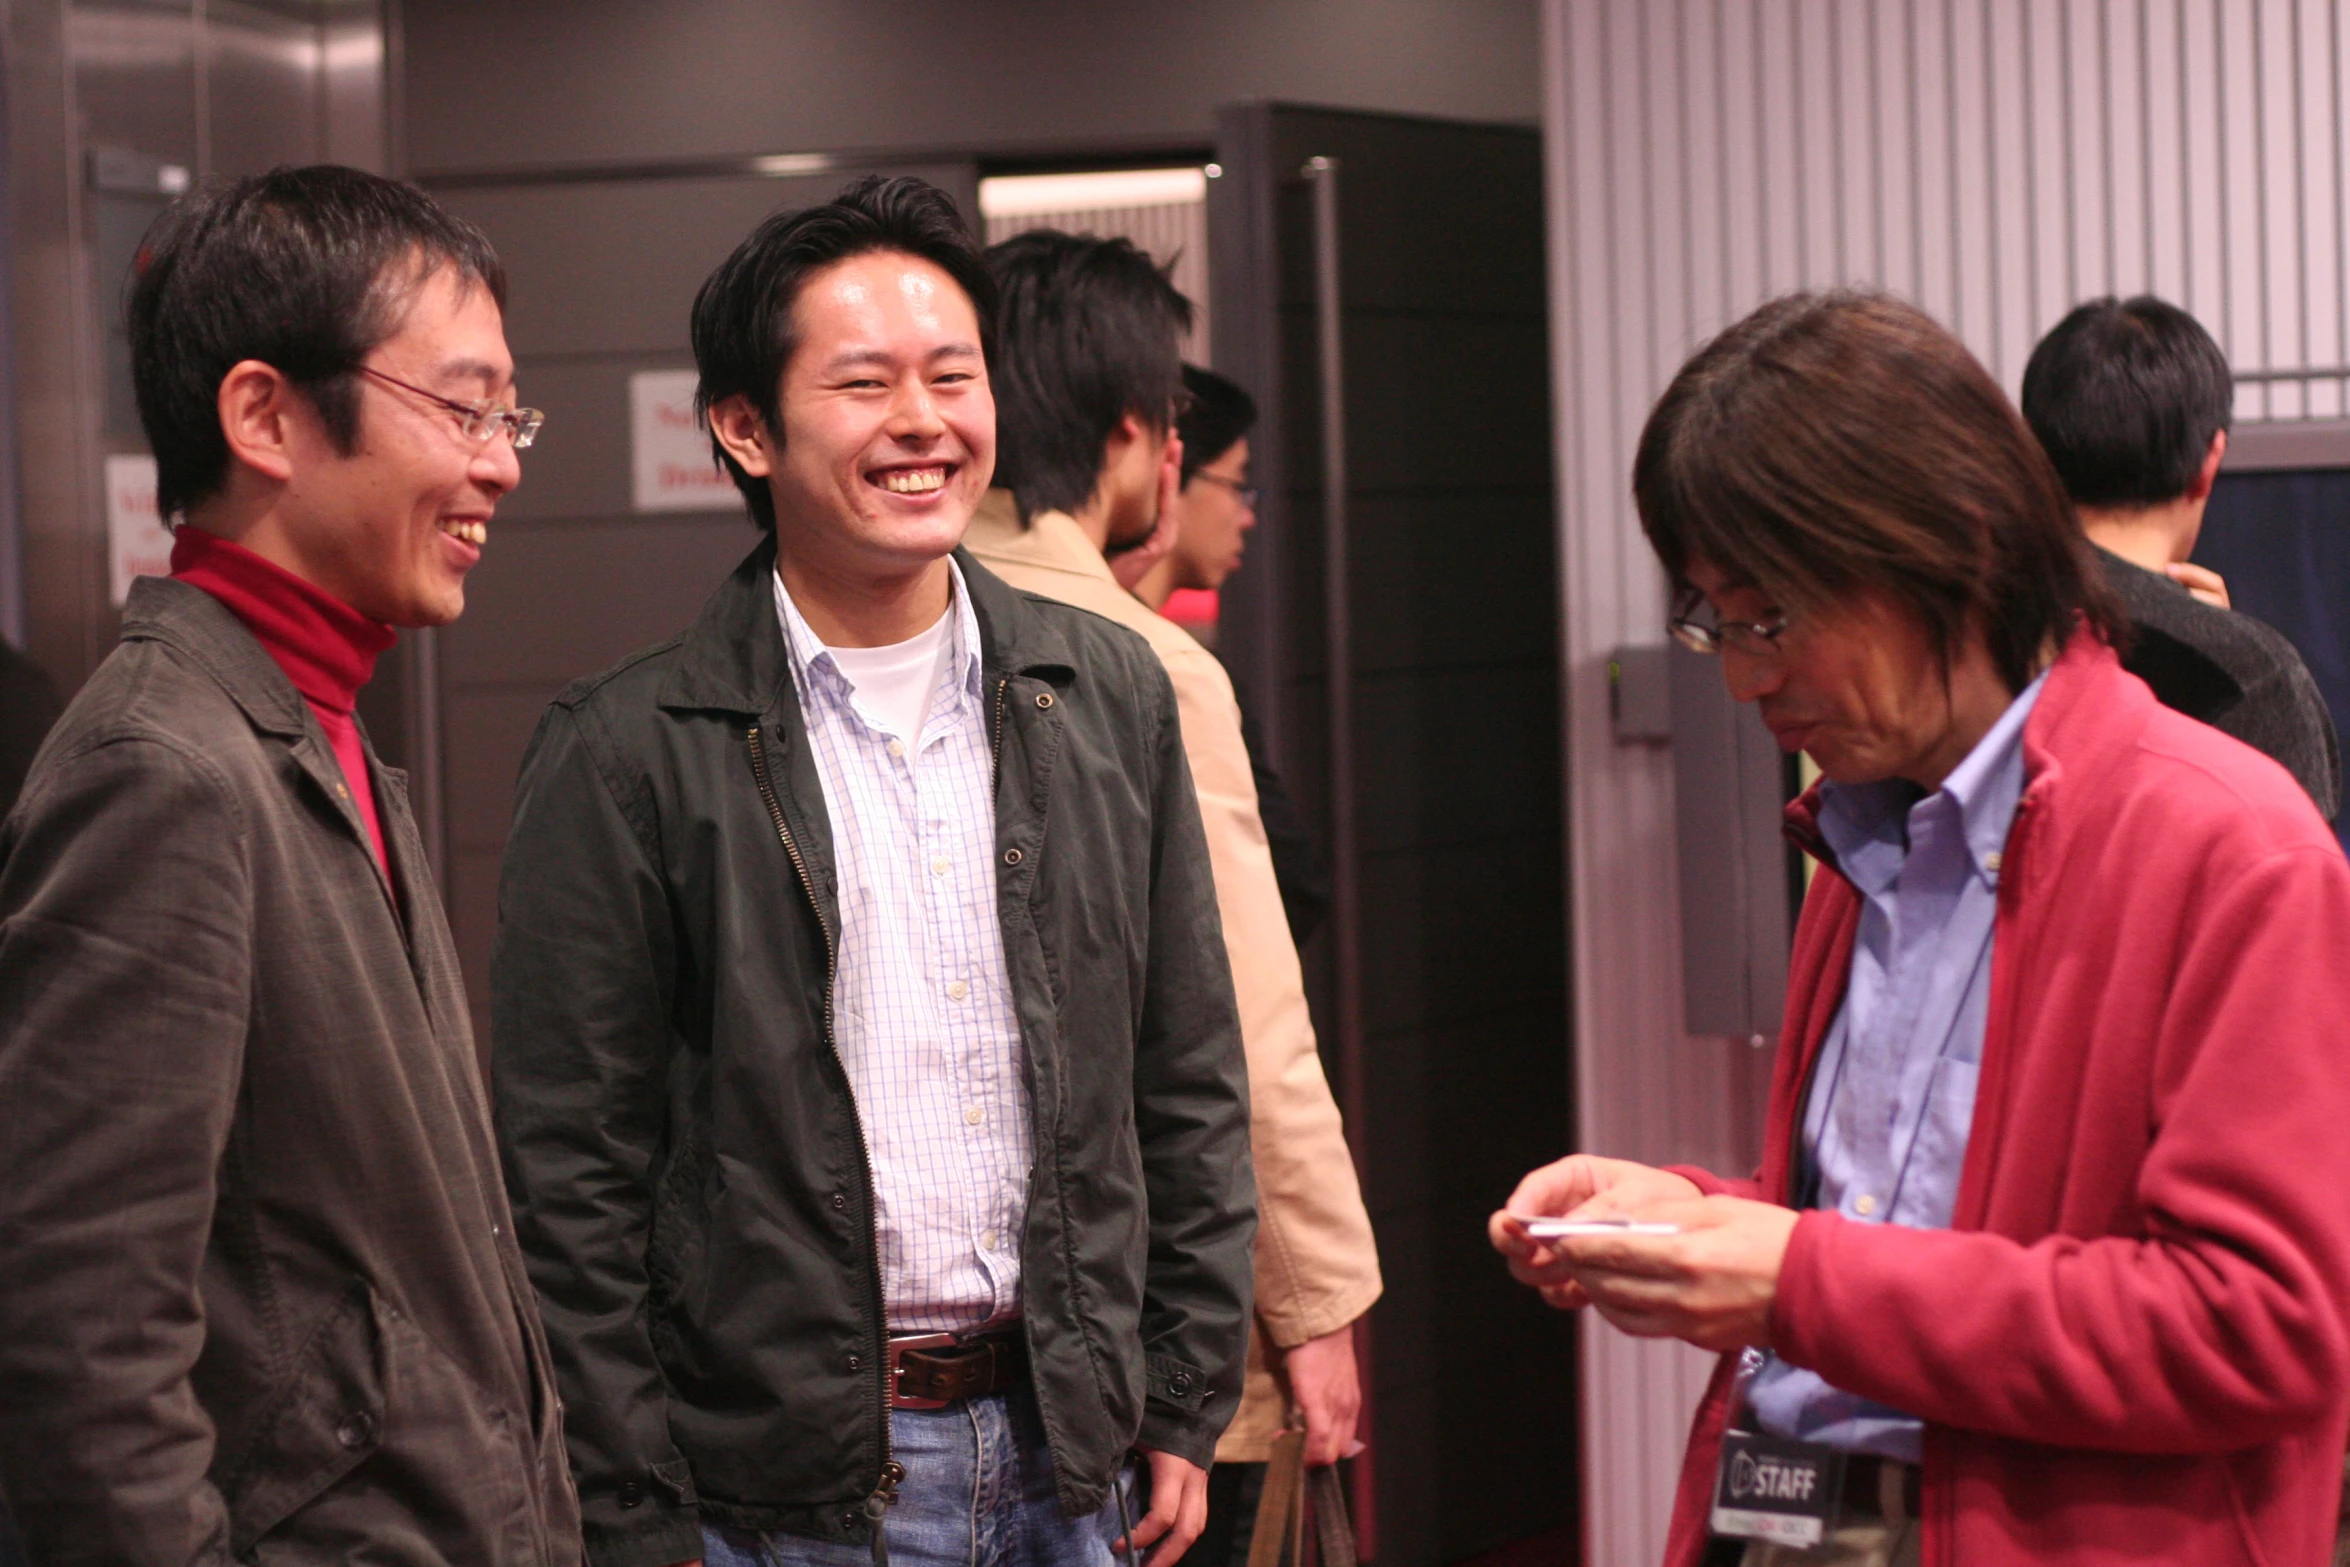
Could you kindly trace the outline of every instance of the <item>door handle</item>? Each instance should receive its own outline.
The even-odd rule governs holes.
[[[1357,838],[1346,432],[1339,212],[1339,159],[1316,155],[1300,171],[1311,191],[1314,285],[1320,415],[1328,752],[1329,824],[1331,842],[1335,1052],[1341,1070],[1340,1097],[1349,1142],[1362,1169],[1363,1091],[1359,860]]]

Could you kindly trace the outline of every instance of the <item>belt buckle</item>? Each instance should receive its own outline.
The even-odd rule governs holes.
[[[934,1410],[947,1408],[951,1400],[922,1398],[902,1392],[900,1388],[902,1373],[901,1357],[904,1352],[954,1348],[961,1342],[953,1332],[891,1336],[885,1341],[892,1408],[923,1410]]]

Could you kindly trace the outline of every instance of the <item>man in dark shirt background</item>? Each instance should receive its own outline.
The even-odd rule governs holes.
[[[2226,448],[2233,397],[2232,377],[2224,356],[2209,334],[2185,311],[2149,295],[2123,301],[2108,296],[2076,306],[2035,348],[2024,373],[2021,410],[2060,474],[2106,576],[2133,624],[2124,663],[2164,704],[2221,730],[2277,759],[2302,784],[2329,823],[2338,815],[2340,767],[2336,732],[2315,683],[2294,647],[2274,629],[2228,607],[2224,582],[2188,561]]]

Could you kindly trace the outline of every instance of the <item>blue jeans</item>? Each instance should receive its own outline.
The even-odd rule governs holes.
[[[940,1410],[894,1410],[890,1418],[894,1458],[907,1472],[883,1526],[890,1567],[1115,1567],[1111,1544],[1125,1532],[1116,1495],[1098,1513],[1073,1520],[1060,1515],[1053,1467],[1032,1391],[1024,1390],[967,1399]],[[872,1567],[871,1548],[779,1532],[765,1535],[705,1524],[704,1567]],[[1146,1507],[1122,1474],[1128,1515],[1138,1524]]]

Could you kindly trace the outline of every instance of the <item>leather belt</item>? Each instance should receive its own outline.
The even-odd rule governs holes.
[[[1898,1517],[1911,1520],[1919,1516],[1921,1497],[1921,1472],[1919,1466],[1867,1454],[1854,1454],[1845,1462],[1842,1501],[1845,1515],[1888,1520],[1897,1516],[1890,1510],[1897,1501],[1901,1511]]]
[[[936,1410],[966,1398],[1001,1392],[1028,1383],[1029,1365],[1024,1333],[1017,1327],[967,1338],[948,1333],[894,1336],[887,1341],[893,1408]]]

